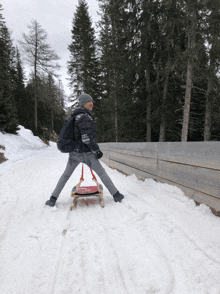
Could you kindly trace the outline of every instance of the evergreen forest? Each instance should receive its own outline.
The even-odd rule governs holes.
[[[16,134],[18,130],[18,126],[21,125],[30,130],[36,135],[46,141],[53,139],[60,130],[66,117],[65,105],[64,101],[65,95],[57,75],[57,71],[59,70],[59,66],[56,62],[59,58],[56,53],[52,50],[47,42],[47,34],[37,21],[33,21],[28,27],[30,31],[30,35],[23,34],[23,39],[20,43],[21,50],[24,52],[25,60],[29,65],[31,69],[30,77],[27,81],[24,72],[23,63],[21,59],[21,55],[18,48],[13,45],[10,33],[3,16],[3,8],[0,3],[0,131],[8,133]]]
[[[79,0],[73,15],[71,35],[71,42],[68,46],[70,55],[67,64],[69,79],[71,110],[78,106],[77,99],[81,92],[89,93],[94,99],[93,116],[96,122],[97,142],[137,142],[220,141],[220,0],[98,0],[100,21],[93,25],[86,0]],[[65,107],[65,95],[58,81],[59,57],[48,44],[46,32],[36,20],[29,25],[29,35],[23,35],[19,48],[13,46],[3,15],[3,9],[0,5],[0,131],[16,133],[19,123],[43,138],[54,132],[58,134],[69,112]],[[19,50],[21,50],[32,70],[32,74],[27,81],[25,77]],[[36,34],[41,47],[36,45]]]

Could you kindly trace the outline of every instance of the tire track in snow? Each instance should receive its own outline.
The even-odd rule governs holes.
[[[144,222],[146,217],[154,218],[153,214],[149,213],[149,207],[145,207],[142,202],[140,206],[140,203],[134,202],[138,209],[138,211],[133,208],[134,204],[133,202],[130,206],[128,198],[127,202],[123,201],[123,205],[126,209],[126,215],[131,215],[131,210],[133,215],[131,218],[133,219],[132,224],[135,228],[136,231],[141,231],[141,234],[143,234],[143,238],[147,238],[147,246],[146,246],[149,251],[145,250],[145,254],[149,257],[148,258],[154,262],[157,260],[158,266],[163,268],[163,272],[162,276],[158,271],[158,276],[162,279],[166,280],[166,284],[160,289],[149,291],[149,293],[154,293],[158,292],[162,293],[167,294],[172,292],[175,286],[175,276],[166,255],[156,239],[152,236],[150,231],[148,227]],[[153,265],[156,267],[156,271],[157,269],[157,265]],[[156,284],[157,279],[155,279],[155,284]],[[153,282],[154,278],[150,281]],[[138,197],[138,200],[142,201]],[[140,218],[140,216],[142,210],[142,214]]]
[[[2,203],[4,208],[1,214],[1,222],[4,226],[4,228],[0,230],[2,231],[0,237],[0,251],[3,244],[3,243],[7,236],[10,231],[10,226],[14,224],[13,223],[19,219],[17,216],[18,212],[17,211],[18,209],[22,191],[23,191],[23,185],[24,181],[29,179],[30,175],[27,171],[23,170],[22,175],[17,172],[16,167],[13,171],[9,170],[10,171],[6,171],[4,175],[1,175],[1,183],[2,181],[1,188],[7,195],[5,200],[5,195],[2,195],[1,200],[2,198],[4,202]],[[16,175],[16,182],[14,182],[15,176]],[[18,168],[20,170],[19,165]],[[18,173],[19,176],[17,176]]]
[[[128,290],[131,286],[132,282],[128,282],[129,278],[125,279],[123,275],[126,273],[121,268],[120,264],[120,260],[124,261],[124,257],[120,257],[121,253],[117,255],[117,249],[115,249],[115,247],[114,242],[112,242],[114,234],[111,233],[108,228],[104,225],[108,220],[107,216],[109,212],[108,213],[108,206],[105,207],[107,207],[103,211],[99,209],[101,216],[102,214],[103,219],[98,220],[98,222],[102,224],[102,229],[103,229],[105,233],[105,237],[106,241],[105,242],[106,246],[110,246],[109,252],[108,255],[113,256],[113,260],[114,258],[116,262],[116,267],[115,271],[120,274],[118,275],[120,276],[119,280],[117,274],[116,276],[114,275],[118,285],[116,290],[115,291],[117,291],[117,289],[122,289],[120,290],[124,293],[133,293],[133,292]],[[172,291],[174,282],[174,276],[171,269],[169,264],[165,259],[165,257],[163,253],[154,239],[152,247],[158,247],[157,252],[160,252],[160,258],[159,256],[160,262],[157,263],[161,265],[161,259],[163,259],[166,266],[168,270],[168,276],[170,281],[166,287],[166,290],[159,293],[169,293]],[[85,235],[78,232],[77,234],[77,238],[79,242],[79,248],[81,248],[80,252],[81,260],[80,265],[81,263],[81,268],[84,268],[86,263],[84,248],[86,243],[90,248],[93,244],[89,244]],[[85,207],[86,210],[89,215],[87,217],[91,218],[94,223],[94,213],[93,206],[89,207]],[[160,290],[159,289],[154,287],[155,286],[150,286],[149,291],[149,293],[159,292]],[[116,236],[119,236],[121,232],[120,230],[115,229],[115,224],[116,223],[112,224],[111,231],[113,230],[116,232]],[[132,231],[133,233],[133,237],[136,238],[136,233],[135,231],[136,229],[140,234],[138,226],[135,226],[135,230]],[[119,205],[114,203],[114,209],[111,209],[112,212],[116,207],[118,208],[122,207],[123,204],[119,204]],[[78,211],[78,218],[80,214],[84,212],[82,210],[80,213],[80,207],[79,210],[71,212],[73,213],[77,213]],[[131,224],[130,221],[127,225],[128,229],[132,225],[134,224],[132,219]],[[131,215],[130,211],[130,207],[126,212],[126,215]],[[82,280],[85,280],[85,275],[84,273],[81,277]],[[59,271],[57,271],[55,276],[59,276]],[[104,270],[103,269],[104,274],[102,274],[102,277],[106,275]],[[94,230],[94,228],[90,226],[90,230]],[[68,236],[70,230],[68,228],[67,233]],[[101,253],[103,248],[99,247]],[[97,246],[97,244],[93,239],[93,242],[95,242],[95,246]],[[56,291],[56,287],[54,285],[54,291]],[[126,239],[126,242],[129,242],[129,239]],[[139,246],[142,251],[145,251]],[[147,256],[147,252],[145,252],[146,257]],[[141,293],[145,293],[144,290],[143,292],[139,292]],[[95,219],[95,222],[97,222],[97,219]],[[145,236],[144,236],[140,238],[145,238]],[[63,244],[62,247],[61,252],[63,249]],[[109,281],[105,281],[106,284]],[[110,209],[112,207],[110,206],[109,206]],[[103,259],[106,260],[106,257]],[[127,286],[126,282],[129,285]],[[122,215],[118,215],[119,217]],[[59,262],[59,266],[60,268],[60,264]],[[108,292],[104,292],[102,293],[106,293]],[[142,243],[144,243],[143,240]],[[153,279],[152,282],[154,282]],[[80,286],[83,287],[83,285]],[[120,211],[119,214],[121,213]],[[140,219],[140,214],[139,217]],[[84,269],[83,272],[85,271]],[[156,282],[157,278],[155,281]]]
[[[216,271],[220,273],[219,261],[214,257],[210,256],[193,238],[191,238],[188,231],[173,221],[172,217],[164,211],[162,206],[159,214],[154,205],[149,205],[149,201],[145,201],[144,199],[141,199],[131,192],[130,194],[142,202],[141,207],[135,202],[132,208],[126,201],[125,205],[135,213],[138,219],[140,216],[140,211],[144,210],[143,208],[146,203],[146,208],[147,212],[144,212],[140,220],[142,225],[149,229],[151,224],[153,229],[150,230],[153,238],[153,234],[156,237],[161,235],[163,236],[161,245],[165,241],[169,244],[168,235],[176,243],[169,243],[172,244],[174,250],[171,249],[173,253],[173,257],[167,260],[173,268],[172,272],[174,272],[175,264],[179,263],[180,267],[179,268],[178,273],[182,272],[185,277],[184,287],[186,287],[188,278],[188,273],[190,269],[184,268],[186,264],[193,269],[194,265],[199,263],[198,268],[200,270],[200,259],[205,266],[206,271],[201,270],[194,274],[195,284],[198,283],[199,288],[199,281],[202,277],[204,280],[209,273],[213,273],[213,265],[216,264]],[[188,262],[181,260],[178,256],[174,263],[172,261],[173,258],[181,249],[182,246],[182,253],[181,251],[182,257],[185,253],[184,260],[190,251],[191,255],[188,258]],[[218,284],[218,274],[216,274],[216,277],[212,275],[212,280],[215,280],[216,284]],[[161,250],[164,251],[165,260],[169,255],[166,253],[169,252],[161,247]],[[192,289],[188,288],[185,291],[192,291]],[[159,240],[158,242],[154,241],[156,245],[159,245]],[[199,257],[198,253],[198,249],[201,254]],[[204,257],[208,261],[206,262],[204,261]],[[153,232],[158,231],[157,235]],[[209,265],[211,260],[211,264],[210,268]],[[173,279],[175,281],[175,274]],[[183,243],[180,243],[182,239]],[[210,287],[207,285],[208,289]]]
[[[108,231],[106,227],[106,226],[103,225],[103,226],[105,233],[108,245],[109,244],[110,244],[112,252],[117,262],[117,274],[115,274],[115,279],[118,280],[117,284],[120,285],[121,283],[124,289],[127,294],[131,293],[125,282],[124,275],[123,276],[123,271],[120,266],[119,257],[113,243],[112,243],[111,239],[108,235]],[[104,215],[105,220],[107,223],[107,218],[105,214]],[[120,282],[117,276],[117,275],[119,272]]]
[[[65,240],[65,237],[66,233],[63,237],[63,239],[61,243],[61,246],[60,246],[58,255],[56,263],[54,277],[53,276],[53,281],[51,289],[51,294],[54,294],[55,292],[56,287],[57,283],[57,278],[59,273],[60,265],[62,254],[63,249]]]
[[[161,223],[165,226],[167,226],[167,230],[177,229],[179,233],[180,233],[186,238],[184,239],[188,239],[191,244],[192,242],[194,248],[196,247],[197,249],[201,251],[201,252],[207,259],[212,261],[212,262],[217,264],[220,265],[220,260],[216,260],[217,257],[211,256],[211,253],[207,253],[196,241],[188,235],[186,230],[182,227],[176,223],[173,222],[173,221],[166,212],[163,208],[163,206],[160,207],[160,213],[158,213],[158,210],[156,210],[154,205],[150,205],[149,202],[146,201],[137,197],[135,194],[129,192],[132,196],[136,197],[147,205],[148,209],[148,214],[147,212],[144,216],[143,214],[143,220],[147,215],[147,214],[151,215],[156,220],[161,219],[161,215],[165,215],[162,213],[166,213],[167,217],[166,218],[162,218]],[[150,214],[149,211],[149,204],[151,212],[153,209],[153,213]],[[138,211],[134,212],[138,215],[139,213]],[[157,218],[155,217],[156,215],[157,217]]]
[[[68,276],[67,272],[71,272],[73,276],[72,287],[71,284],[71,277],[69,277],[70,282],[67,284],[70,286],[63,285],[65,288],[62,293],[71,293],[72,290],[75,293],[80,290],[90,289],[94,293],[104,293],[102,294],[117,292],[121,294],[134,293],[137,285],[131,283],[134,283],[136,277],[134,277],[134,281],[130,281],[126,272],[130,268],[124,267],[123,262],[127,262],[128,260],[132,260],[131,252],[124,256],[119,247],[119,253],[117,253],[117,245],[121,246],[124,245],[114,241],[115,235],[111,232],[114,231],[118,237],[124,229],[123,226],[120,231],[115,228],[115,220],[110,219],[110,228],[108,227],[109,223],[109,209],[104,209],[102,210],[99,205],[95,206],[91,205],[88,207],[80,207],[75,211],[71,212],[70,222],[66,225],[67,229],[66,237],[61,249],[60,260],[64,258],[65,260],[59,264],[59,268],[56,272],[57,279],[53,289],[53,293],[61,293],[62,285],[63,275],[65,275],[65,279],[66,281]],[[93,273],[94,269],[94,266],[100,270],[96,271],[98,277],[94,276],[94,280],[98,280],[98,284],[102,285],[101,290],[97,284],[92,282],[88,278],[90,266]],[[84,220],[77,223],[76,228],[71,220],[75,218],[79,221],[79,218]],[[149,289],[149,293],[153,293],[156,291],[155,287],[146,285]],[[109,208],[113,207],[112,211],[117,207],[115,203],[109,203]],[[79,268],[80,272],[76,273],[74,267],[74,265]],[[65,257],[65,251],[68,251],[69,250],[69,257]],[[68,266],[68,258],[74,262]],[[71,244],[75,249],[74,254],[70,248]],[[106,263],[109,263],[108,258],[110,257],[111,261],[107,268]],[[114,288],[109,292],[109,285]],[[125,235],[125,239],[128,243],[129,239]],[[145,293],[144,290],[140,292],[135,293]],[[135,235],[135,231],[133,231],[133,237]],[[73,280],[77,275],[77,279]],[[97,214],[99,215],[97,219]]]
[[[42,195],[42,191],[46,190],[44,185],[45,181],[41,181],[43,177],[47,178],[48,172],[51,170],[49,166],[42,170],[42,163],[45,162],[45,158],[32,157],[30,160],[20,162],[12,166],[12,169],[7,169],[1,177],[2,184],[1,188],[4,193],[1,198],[5,202],[4,209],[2,209],[1,217],[4,221],[4,232],[1,241],[1,250],[1,263],[2,267],[1,274],[2,282],[0,287],[11,293],[29,292],[29,289],[33,289],[33,284],[37,286],[33,291],[44,294],[46,290],[40,291],[40,287],[46,283],[46,278],[49,274],[45,272],[42,277],[45,267],[45,259],[41,260],[44,254],[40,248],[42,249],[42,241],[45,242],[43,248],[45,252],[47,241],[44,235],[47,230],[42,232],[43,225],[47,216]],[[21,275],[23,282],[22,289],[20,285]],[[16,283],[7,282],[8,280],[17,281]],[[32,264],[35,257],[37,262]],[[11,263],[11,269],[8,264],[8,263]],[[28,271],[28,275],[24,274]],[[38,242],[33,241],[38,239]]]
[[[101,212],[102,210],[99,203],[94,204],[88,207],[82,206],[76,208],[79,210],[74,210],[70,213],[68,218],[70,222],[66,224],[67,230],[66,236],[60,249],[59,259],[62,259],[62,252],[69,249],[69,258],[75,261],[71,264],[70,262],[70,268],[68,271],[72,272],[73,276],[72,287],[69,285],[62,293],[79,293],[76,291],[83,291],[87,292],[86,289],[90,289],[90,292],[103,294],[108,293],[108,287],[105,287],[106,282],[108,284],[109,277],[107,272],[113,270],[108,269],[104,266],[106,259],[106,248],[108,248],[108,255],[110,255],[116,259],[116,257],[112,247],[109,247],[109,240],[104,227],[100,222],[101,220],[97,219],[96,211]],[[61,278],[65,273],[66,266],[58,262],[57,267],[55,282],[51,293],[61,293],[60,281],[62,283]],[[71,220],[77,214],[76,218],[80,217],[80,213],[82,218],[87,217],[85,223],[82,221],[78,221],[77,225],[74,229]],[[89,276],[94,274],[94,267],[96,268],[97,276],[94,276],[94,281],[98,280],[98,283],[90,281]],[[80,272],[76,273],[75,270],[71,271],[71,265],[77,264]],[[121,278],[118,280],[117,276],[114,276],[120,289],[122,284]],[[73,253],[70,247],[72,243],[75,248],[74,256],[71,256]],[[87,272],[91,266],[92,273]],[[115,293],[119,289],[115,285]],[[67,264],[67,259],[64,254],[65,261]],[[99,237],[99,232],[101,232],[101,237]],[[93,233],[96,237],[92,237]],[[122,292],[126,294],[130,292]],[[93,292],[92,287],[94,287]],[[97,204],[97,207],[94,206]]]
[[[122,218],[122,209],[125,216],[130,220],[129,216],[130,212],[124,211],[124,204],[114,204],[116,208],[110,207],[111,211],[116,210],[118,222],[118,224],[113,221],[110,224],[110,228],[104,225],[105,231],[112,233],[108,235],[109,244],[110,243],[117,260],[117,262],[121,278],[124,282],[122,283],[125,285],[127,293],[170,293],[168,292],[160,292],[161,289],[157,286],[158,277],[149,279],[153,266],[149,265],[151,260],[150,255],[146,247],[150,248],[149,245],[147,247],[145,241],[146,237],[143,233],[138,226],[134,225],[134,221],[132,217],[130,221],[128,223],[126,218],[126,224],[120,225],[120,223],[125,221]],[[133,241],[132,247],[128,247],[129,242],[133,239],[137,240],[135,242]],[[107,213],[105,216],[107,222]],[[159,266],[161,268],[161,261]],[[161,277],[160,273],[157,275]],[[156,267],[154,271],[157,271]],[[140,254],[136,253],[139,251]],[[120,209],[118,212],[118,207]]]

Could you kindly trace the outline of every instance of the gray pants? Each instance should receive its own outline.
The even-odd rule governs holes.
[[[100,178],[103,183],[109,191],[111,195],[113,195],[118,191],[102,166],[99,161],[92,152],[78,153],[80,152],[71,152],[69,156],[69,157],[66,168],[64,172],[60,178],[57,184],[55,189],[52,194],[54,197],[58,198],[58,197],[66,183],[69,179],[73,172],[79,164],[80,162],[85,164],[95,171]]]

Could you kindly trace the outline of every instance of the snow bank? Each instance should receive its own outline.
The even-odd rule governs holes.
[[[24,128],[23,126],[19,126],[19,128],[18,135],[10,134],[4,134],[0,132],[0,145],[4,146],[5,147],[5,151],[4,152],[5,156],[9,161],[5,162],[4,165],[9,165],[16,162],[30,157],[34,155],[38,152],[45,149],[47,147],[39,137],[33,135],[32,131],[29,130]]]

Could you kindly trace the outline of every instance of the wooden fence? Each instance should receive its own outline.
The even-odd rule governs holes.
[[[196,203],[203,203],[209,206],[215,214],[220,216],[220,142],[166,142],[162,143],[100,143],[100,147],[104,154],[102,161],[109,166],[118,170],[128,175],[134,174],[140,179],[151,178],[157,181],[172,184],[182,189],[185,194],[196,201]]]

